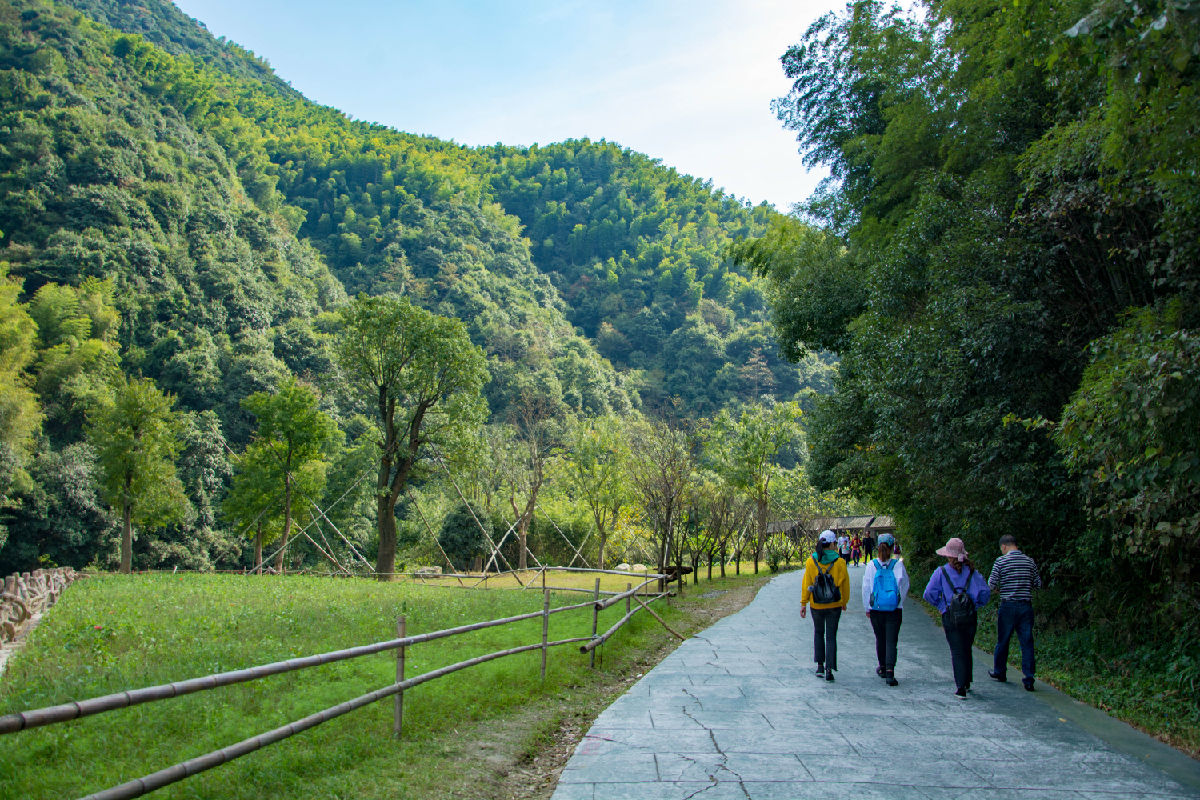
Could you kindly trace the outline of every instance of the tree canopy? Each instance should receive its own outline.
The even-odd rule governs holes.
[[[1196,489],[1200,476],[1192,432],[1200,389],[1192,351],[1197,323],[1197,191],[1198,145],[1200,8],[1193,3],[1016,3],[934,0],[911,12],[875,0],[860,0],[820,19],[782,59],[793,89],[774,106],[810,163],[828,164],[833,176],[803,210],[807,220],[786,220],[734,248],[735,256],[769,278],[774,322],[789,356],[832,347],[840,357],[835,393],[818,403],[809,428],[814,480],[824,488],[847,486],[895,512],[923,549],[957,535],[976,549],[1009,532],[1074,575],[1080,553],[1099,569],[1133,570],[1176,591],[1196,586]]]

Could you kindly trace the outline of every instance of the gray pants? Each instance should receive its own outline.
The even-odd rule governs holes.
[[[837,670],[837,651],[836,636],[842,610],[839,606],[831,609],[811,608],[814,627],[814,661],[819,664],[823,664],[830,669]]]

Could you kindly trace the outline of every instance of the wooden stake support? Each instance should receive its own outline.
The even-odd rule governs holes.
[[[403,709],[403,689],[396,693],[394,700],[394,736],[399,739],[402,731]],[[397,648],[396,663],[396,684],[403,685],[405,673],[406,647],[402,645]],[[397,618],[396,633],[398,639],[404,639],[406,635],[406,618],[403,614]]]

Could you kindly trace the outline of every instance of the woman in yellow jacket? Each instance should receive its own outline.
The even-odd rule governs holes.
[[[834,681],[834,673],[837,668],[836,634],[841,614],[848,604],[850,593],[848,572],[845,561],[839,557],[835,547],[837,538],[831,530],[825,530],[820,534],[816,550],[806,562],[802,584],[801,617],[806,617],[808,604],[812,606],[814,629],[814,659],[817,665],[816,674],[828,681]],[[818,582],[818,574],[829,575],[836,587],[836,596],[832,598],[822,598],[822,590]]]

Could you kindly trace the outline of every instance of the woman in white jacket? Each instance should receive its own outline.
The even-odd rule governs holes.
[[[895,539],[893,535],[884,533],[878,537],[878,557],[867,563],[862,581],[862,601],[875,635],[878,666],[875,672],[890,686],[898,685],[894,672],[897,655],[898,633],[902,623],[902,606],[909,589],[910,582],[902,560],[893,557]]]

